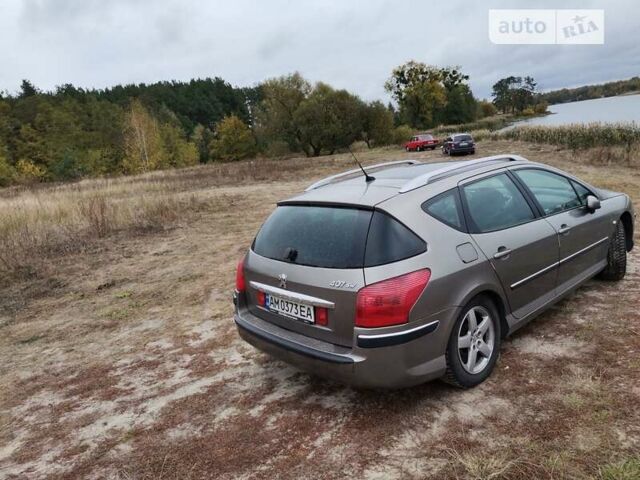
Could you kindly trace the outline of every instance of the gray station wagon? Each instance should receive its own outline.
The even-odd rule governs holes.
[[[596,274],[606,280],[621,280],[625,274],[627,252],[633,248],[634,212],[628,195],[596,188],[563,171],[513,155],[501,155],[469,161],[426,163],[415,161],[392,162],[366,167],[367,177],[358,169],[320,180],[301,194],[281,202],[260,229],[248,253],[238,265],[234,298],[236,324],[241,337],[256,347],[307,371],[360,387],[406,387],[440,377],[459,387],[473,387],[488,377],[498,360],[500,341]]]

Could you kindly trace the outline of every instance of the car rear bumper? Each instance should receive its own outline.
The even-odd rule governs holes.
[[[442,376],[446,369],[445,352],[448,333],[446,326],[457,314],[453,309],[442,312],[418,326],[406,326],[404,330],[388,333],[371,332],[371,329],[356,329],[353,347],[349,348],[308,337],[285,329],[254,316],[245,308],[236,308],[234,319],[241,337],[255,347],[273,356],[316,375],[360,388],[401,388],[419,384]]]
[[[449,151],[453,153],[467,153],[475,151],[475,146],[471,146],[467,147],[460,147],[450,148]]]

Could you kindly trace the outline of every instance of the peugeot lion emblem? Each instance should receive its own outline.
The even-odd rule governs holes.
[[[283,273],[278,276],[280,289],[281,288],[286,289],[287,287],[287,278],[286,274]]]

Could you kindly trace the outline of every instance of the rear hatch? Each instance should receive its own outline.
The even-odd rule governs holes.
[[[356,309],[357,292],[365,285],[364,268],[386,263],[425,251],[424,243],[405,227],[388,215],[371,207],[363,208],[317,204],[309,205],[286,204],[278,207],[264,224],[255,239],[244,266],[248,308],[253,315],[287,329],[320,340],[343,346],[352,346]],[[322,319],[326,313],[326,325]]]

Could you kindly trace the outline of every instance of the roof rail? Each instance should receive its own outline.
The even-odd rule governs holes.
[[[457,170],[463,170],[487,163],[499,161],[527,161],[525,158],[518,155],[506,154],[508,155],[498,155],[462,162],[452,162],[452,164],[424,174],[412,179],[407,182],[400,188],[399,193],[405,193],[421,187],[433,182],[435,180],[440,179],[453,173]]]
[[[363,173],[359,167],[355,169],[351,170],[327,177],[314,183],[305,189],[306,192],[329,184],[341,178],[349,176],[358,173]],[[396,161],[381,163],[365,167],[368,174],[373,170],[387,167],[404,164],[413,165],[423,163],[417,160],[403,160],[399,161]]]

